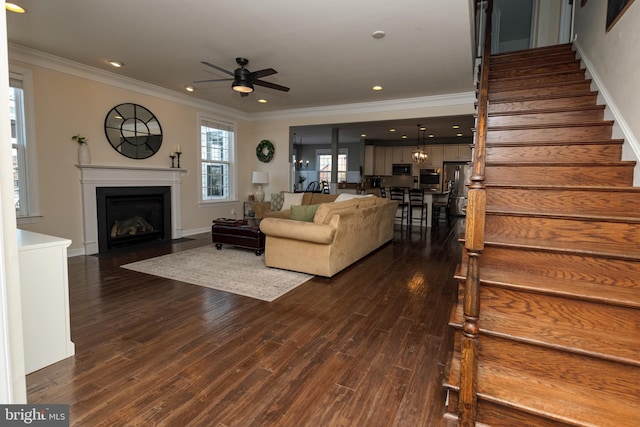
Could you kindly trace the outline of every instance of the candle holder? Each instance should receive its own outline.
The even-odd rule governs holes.
[[[175,155],[171,155],[169,156],[171,159],[171,168],[175,168],[174,161],[176,157]]]
[[[175,152],[176,157],[177,155],[177,168],[178,168],[182,167],[180,165],[180,157],[182,153],[182,152],[177,151],[178,152]]]

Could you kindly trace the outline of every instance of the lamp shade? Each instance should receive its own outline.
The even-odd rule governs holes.
[[[252,183],[255,184],[268,184],[269,181],[268,172],[260,171],[254,171],[252,177]]]

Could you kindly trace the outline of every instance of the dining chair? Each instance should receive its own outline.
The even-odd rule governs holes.
[[[391,187],[389,193],[389,199],[395,201],[399,201],[398,208],[400,211],[400,215],[399,217],[396,211],[396,218],[400,218],[401,229],[405,221],[405,215],[407,227],[409,226],[409,205],[405,198],[405,187]]]

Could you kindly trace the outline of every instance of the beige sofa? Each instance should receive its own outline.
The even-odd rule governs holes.
[[[332,276],[392,239],[394,230],[394,219],[398,203],[390,200],[372,196],[321,204],[313,217],[313,223],[282,218],[266,217],[261,221],[260,228],[266,237],[265,262],[267,266],[328,277]]]
[[[276,217],[277,218],[289,218],[290,214],[290,209],[278,210],[271,210],[271,202],[252,202],[252,209],[255,213],[256,218]],[[303,193],[289,193],[289,195],[293,194],[302,197],[301,203],[295,203],[302,205],[309,205],[332,202],[339,196],[336,194],[328,194],[308,192]],[[279,193],[283,194],[284,192]]]

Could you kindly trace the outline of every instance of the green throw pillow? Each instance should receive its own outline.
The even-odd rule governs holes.
[[[313,205],[292,205],[290,211],[290,219],[295,220],[301,221],[312,222],[314,218],[316,211],[321,204],[315,204]]]

